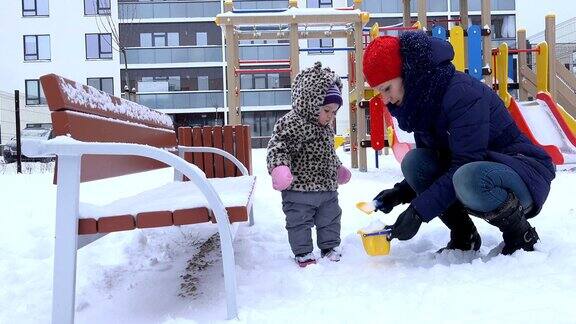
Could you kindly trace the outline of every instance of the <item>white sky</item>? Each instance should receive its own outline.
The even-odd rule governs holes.
[[[556,24],[564,21],[576,16],[576,3],[572,0],[516,0],[517,20],[517,29],[526,28],[528,38],[529,37],[544,30],[545,24],[545,16],[553,12],[556,16]]]

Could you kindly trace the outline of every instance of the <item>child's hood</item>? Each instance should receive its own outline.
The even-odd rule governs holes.
[[[317,125],[320,112],[320,108],[323,104],[327,92],[332,85],[336,84],[341,92],[342,86],[340,78],[329,68],[322,68],[321,62],[316,62],[313,67],[304,70],[298,74],[293,83],[292,88],[292,106],[294,111],[304,119],[309,122]]]

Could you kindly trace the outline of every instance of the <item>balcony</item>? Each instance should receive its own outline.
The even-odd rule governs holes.
[[[495,11],[498,10],[515,10],[515,0],[491,0],[490,9]],[[468,3],[468,7],[469,11],[481,11],[481,0],[470,0]],[[459,11],[459,1],[451,1],[451,11]]]
[[[144,64],[167,63],[209,62],[222,62],[222,48],[218,45],[211,45],[209,46],[189,46],[167,47],[128,48],[127,49],[127,58],[128,64]],[[124,59],[121,54],[121,63],[124,64]]]
[[[208,91],[180,92],[160,93],[150,93],[152,94],[140,93],[137,96],[137,101],[141,104],[154,109],[178,109],[201,108],[209,108],[224,107],[224,92],[220,90],[210,90]]]
[[[251,1],[238,1],[234,2],[234,9],[271,9],[288,8],[288,0],[253,0]]]
[[[290,55],[290,48],[289,44],[285,43],[280,43],[276,44],[241,44],[239,47],[239,54],[241,60],[270,60],[285,59],[289,59]]]
[[[270,106],[287,105],[291,105],[291,91],[290,87],[285,89],[247,89],[241,90],[241,106]]]
[[[149,93],[137,93],[137,102],[148,107],[156,109],[179,109],[202,108],[220,108],[224,107],[224,92],[220,90],[209,90],[205,91],[177,92]],[[284,89],[251,89],[241,90],[241,106],[268,106],[291,105],[291,89],[288,88]]]
[[[187,18],[210,17],[214,17],[221,12],[221,5],[220,1],[214,1],[208,0],[203,2],[195,1],[173,1],[151,2],[119,2],[119,18],[129,20],[159,18]]]

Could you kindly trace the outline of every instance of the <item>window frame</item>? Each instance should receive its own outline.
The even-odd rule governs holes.
[[[46,105],[46,101],[45,97],[41,96],[43,95],[43,90],[41,86],[40,81],[39,79],[25,79],[25,102],[26,106],[35,106]],[[28,86],[28,82],[36,82],[37,86],[37,93],[34,94],[38,97],[32,98],[30,98],[29,95]],[[33,102],[29,102],[33,100],[35,101]]]
[[[49,15],[49,4],[48,0],[40,0],[41,1],[46,1],[47,5],[47,10],[46,14],[38,14],[38,2],[39,0],[33,0],[34,4],[34,9],[26,9],[25,6],[25,1],[27,0],[21,0],[22,10],[22,16],[25,17],[48,17]],[[34,14],[25,14],[28,12],[32,12]]]
[[[114,94],[114,78],[112,77],[91,77],[86,79],[86,84],[89,85],[89,80],[98,80],[99,85],[97,88],[97,89],[113,96]],[[111,80],[112,82],[112,93],[107,92],[104,90],[103,89],[103,81],[105,80]]]
[[[308,42],[308,47],[310,48],[314,48],[315,46],[310,45],[311,41],[318,41],[318,48],[326,48],[327,50],[312,51],[308,51],[308,55],[327,55],[334,54],[335,52],[332,48],[332,50],[329,49],[334,47],[334,39],[332,38],[321,38],[319,39],[309,39]],[[327,41],[330,40],[330,45],[324,45],[325,41]]]
[[[48,34],[39,34],[37,35],[23,35],[23,57],[25,62],[44,61],[51,61],[51,48],[50,35]],[[39,41],[39,37],[45,37],[43,36],[47,36],[48,40],[48,58],[44,58],[40,59]],[[35,41],[35,52],[36,53],[32,54],[27,53],[26,38],[29,37],[34,37]],[[31,56],[33,57],[31,58],[27,58]]]
[[[112,33],[86,33],[85,36],[85,45],[86,59],[89,60],[113,60]],[[98,57],[88,57],[88,36],[91,35],[98,35]],[[106,36],[104,35],[109,35],[110,37],[110,52],[103,52],[102,49],[102,36]],[[110,57],[105,57],[101,56],[104,54],[110,54]]]
[[[198,31],[200,32],[196,32],[196,46],[208,46],[208,33],[204,31]],[[205,40],[205,44],[200,44],[198,40],[200,39]],[[201,36],[203,37],[198,37]]]
[[[210,79],[208,75],[198,75],[197,78],[197,90],[200,91],[209,91],[210,89]],[[201,83],[205,82],[206,88],[207,89],[201,89],[200,85]]]
[[[87,16],[110,16],[112,11],[111,8],[112,0],[84,0],[84,15]],[[87,13],[86,10],[86,2],[89,1],[93,1],[96,5],[94,9],[95,9],[95,13]],[[108,1],[109,7],[107,7],[101,6],[101,3],[105,1]]]
[[[333,6],[333,0],[307,0],[307,8],[332,8]]]

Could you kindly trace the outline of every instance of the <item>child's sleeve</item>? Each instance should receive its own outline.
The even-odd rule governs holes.
[[[342,163],[339,158],[336,152],[335,145],[335,134],[332,130],[330,135],[331,141],[332,155],[333,157],[334,165],[336,165],[337,169],[341,167],[339,166],[342,166]]]
[[[290,135],[294,132],[290,132],[287,124],[282,117],[275,125],[272,135],[267,148],[267,167],[269,174],[275,167],[283,165],[291,167],[291,153],[297,150],[299,143]]]

